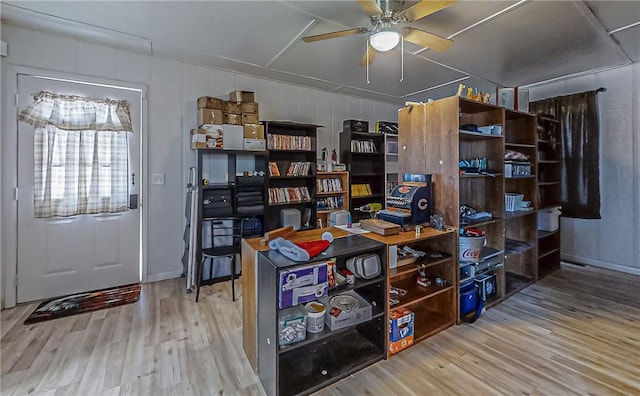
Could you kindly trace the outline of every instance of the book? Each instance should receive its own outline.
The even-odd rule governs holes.
[[[269,172],[270,176],[280,176],[280,172],[278,166],[276,162],[269,162]]]

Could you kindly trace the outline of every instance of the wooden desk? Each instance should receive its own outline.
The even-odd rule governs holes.
[[[257,292],[257,252],[269,250],[269,246],[262,246],[259,242],[261,238],[242,239],[241,253],[242,261],[242,274],[241,278],[242,286],[243,348],[246,355],[254,371],[257,373],[257,301],[258,297]],[[350,234],[337,228],[331,227],[297,232],[291,240],[295,242],[303,242],[321,239],[322,232],[329,231],[336,238],[344,237]]]

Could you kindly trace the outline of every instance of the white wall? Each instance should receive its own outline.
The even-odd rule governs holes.
[[[589,220],[561,218],[562,236],[561,257],[566,260],[610,268],[640,275],[640,63],[580,77],[572,78],[530,88],[530,97],[531,101],[606,87],[607,91],[598,94],[598,100],[600,124],[600,172],[601,212],[602,220]]]
[[[158,57],[112,48],[5,24],[2,27],[2,39],[9,43],[9,56],[2,59],[2,80],[16,78],[8,72],[8,64],[147,85],[148,155],[145,162],[147,179],[144,183],[148,218],[146,245],[148,267],[145,279],[150,281],[179,276],[182,271],[181,257],[183,248],[184,206],[186,195],[186,179],[189,167],[196,165],[194,151],[189,149],[189,130],[196,127],[196,98],[205,95],[227,98],[231,90],[255,91],[262,120],[287,120],[320,124],[326,127],[318,130],[318,147],[337,148],[343,119],[352,118],[374,122],[378,120],[397,121],[397,106],[259,78]],[[7,99],[14,93],[3,90],[3,132],[0,136],[3,158],[0,196],[5,204],[2,208],[2,229],[15,225],[15,202],[8,198],[14,186],[16,169],[15,163],[7,163],[6,150],[14,150],[15,136],[6,136],[16,127],[10,128],[15,110]],[[2,242],[2,279],[7,290],[7,276],[15,270],[15,235],[4,232]],[[148,182],[151,173],[165,173],[165,186],[151,186]],[[12,298],[5,296],[7,305],[11,305]]]

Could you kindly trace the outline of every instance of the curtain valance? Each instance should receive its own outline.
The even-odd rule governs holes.
[[[59,129],[69,131],[82,131],[86,130],[101,131],[132,132],[130,111],[128,102],[123,100],[96,99],[74,96],[54,94],[50,92],[43,91],[34,96],[34,102],[26,109],[20,113],[19,119],[37,128],[42,128],[51,125]]]

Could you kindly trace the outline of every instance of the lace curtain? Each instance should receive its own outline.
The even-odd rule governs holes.
[[[128,102],[105,99],[97,99],[53,94],[49,92],[41,92],[34,97],[34,102],[19,115],[19,120],[34,126],[34,209],[36,218],[64,217],[82,214],[114,213],[128,210],[129,193],[128,189],[129,161],[128,139],[132,129]]]

